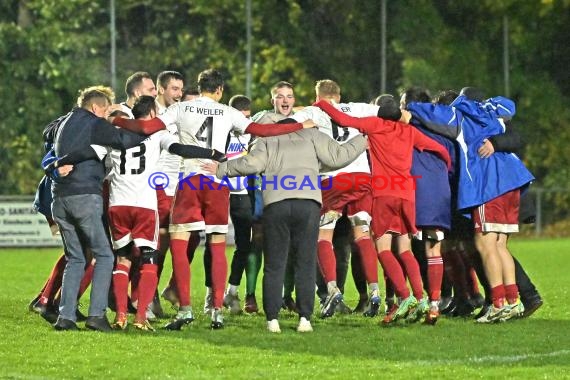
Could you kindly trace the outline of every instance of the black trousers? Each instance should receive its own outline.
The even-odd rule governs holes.
[[[248,194],[230,194],[230,215],[234,229],[235,248],[231,264],[231,269],[229,277],[229,284],[239,286],[247,263],[248,256],[251,251],[251,232],[253,220],[253,212],[250,198]]]
[[[312,200],[300,199],[289,199],[273,203],[264,208],[263,217],[263,242],[264,264],[263,289],[263,306],[267,320],[277,319],[282,303],[282,290],[288,254],[292,255],[295,273],[296,302],[300,317],[310,318],[313,312],[315,296],[316,258],[320,211],[320,204]]]

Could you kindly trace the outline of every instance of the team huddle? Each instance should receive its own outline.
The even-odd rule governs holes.
[[[100,331],[125,330],[130,325],[128,313],[134,313],[133,329],[155,331],[151,321],[164,316],[157,289],[167,251],[172,255],[172,276],[162,295],[178,312],[163,328],[176,331],[195,320],[190,284],[193,255],[205,234],[204,270],[207,290],[203,311],[210,316],[212,329],[224,328],[224,313],[259,313],[256,292],[258,274],[263,266],[262,307],[269,332],[281,333],[278,317],[283,308],[299,315],[298,333],[314,331],[311,323],[316,293],[320,302],[319,317],[330,318],[336,313],[359,313],[368,318],[378,317],[384,291],[385,309],[380,324],[424,322],[433,325],[442,314],[467,317],[477,309],[476,323],[491,323],[529,316],[543,304],[532,282],[508,249],[509,234],[518,232],[519,219],[525,223],[534,216],[518,213],[526,189],[534,178],[515,153],[521,147],[520,138],[510,123],[516,112],[515,103],[502,96],[486,99],[480,90],[467,87],[460,92],[444,91],[432,100],[426,90],[411,87],[398,102],[392,95],[381,95],[370,103],[341,103],[341,88],[332,80],[316,81],[314,105],[295,109],[294,86],[282,80],[271,88],[272,109],[251,116],[251,99],[239,94],[231,98],[228,105],[220,103],[224,90],[223,76],[212,68],[199,74],[196,91],[184,90],[184,76],[172,70],[159,73],[156,86],[147,72],[137,72],[126,80],[127,101],[115,106],[113,90],[100,85],[82,90],[74,110],[50,123],[44,131],[46,155],[41,163],[46,174],[38,188],[35,205],[62,237],[64,251],[43,288],[30,305],[58,330],[78,330],[76,322],[84,319],[86,328]],[[349,261],[360,301],[353,311],[345,304],[343,296]],[[234,228],[235,250],[228,272],[226,237],[230,217]],[[79,313],[77,301],[91,284],[88,317]],[[243,309],[238,294],[244,272],[247,281]],[[378,276],[378,262],[385,273],[382,290]],[[107,321],[107,307],[115,312],[114,322]]]

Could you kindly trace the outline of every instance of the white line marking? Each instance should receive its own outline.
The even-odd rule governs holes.
[[[430,366],[454,364],[466,364],[471,363],[475,364],[486,363],[512,363],[532,359],[570,355],[570,350],[560,350],[547,353],[534,353],[517,355],[507,356],[496,356],[496,355],[476,357],[471,357],[463,359],[441,360],[420,360],[411,362],[408,364],[419,366]]]

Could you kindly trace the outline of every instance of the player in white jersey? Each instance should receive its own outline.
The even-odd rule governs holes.
[[[190,304],[190,273],[188,259],[186,255],[191,231],[205,230],[212,257],[212,284],[214,308],[211,315],[211,327],[216,329],[223,327],[222,307],[227,270],[227,262],[225,254],[225,237],[228,227],[229,188],[218,179],[212,180],[200,166],[207,161],[184,159],[184,168],[187,177],[180,179],[173,203],[170,226],[171,238],[171,250],[173,257],[173,265],[179,296],[180,307],[176,318],[166,326],[170,329],[179,329],[194,318]],[[276,135],[314,126],[311,121],[301,124],[285,124],[259,125],[246,118],[242,113],[226,105],[218,103],[222,96],[224,81],[219,71],[210,69],[199,74],[198,83],[201,96],[193,101],[176,103],[169,107],[165,113],[156,119],[148,121],[135,121],[141,124],[164,125],[177,124],[181,143],[191,144],[223,151],[229,132],[233,130],[242,133],[246,132],[260,136]],[[122,120],[123,125],[128,125],[131,120]]]
[[[370,236],[370,230],[372,199],[370,168],[366,152],[360,155],[357,159],[345,167],[338,170],[322,173],[323,178],[321,184],[323,200],[320,225],[318,248],[318,261],[321,272],[327,285],[327,296],[321,307],[321,318],[327,318],[333,315],[338,304],[344,299],[336,281],[337,277],[336,259],[332,243],[334,229],[345,208],[353,229],[355,244],[359,247],[361,262],[370,292],[369,301],[369,308],[365,312],[364,316],[375,316],[378,312],[380,302],[375,248]],[[378,116],[379,106],[362,103],[340,103],[340,88],[337,83],[331,80],[321,80],[316,83],[316,100],[327,99],[333,100],[337,108],[355,117]],[[319,126],[319,130],[341,143],[361,133],[355,128],[341,127],[332,122],[328,115],[316,107],[310,106],[294,114],[292,118],[298,121],[312,119]]]
[[[171,153],[166,150],[162,150],[158,164],[158,171],[165,174],[168,178],[167,184],[163,187],[157,187],[156,192],[158,203],[159,231],[159,246],[158,250],[159,254],[158,261],[159,266],[158,273],[159,281],[161,275],[166,254],[169,247],[169,236],[168,229],[170,218],[170,212],[180,170],[181,158],[177,155]],[[181,73],[174,71],[163,71],[158,74],[156,81],[158,94],[156,98],[157,114],[163,114],[169,106],[181,100],[184,83],[184,79]],[[158,297],[155,297],[151,306],[151,310],[156,314],[163,313]],[[178,133],[176,125],[171,125],[166,128],[178,140]],[[175,295],[175,285],[172,289]]]
[[[146,318],[146,309],[154,296],[158,280],[157,269],[158,221],[156,187],[163,184],[165,178],[157,170],[159,157],[163,149],[187,157],[213,157],[221,159],[224,155],[211,149],[180,145],[178,139],[167,131],[163,130],[150,136],[138,146],[125,150],[111,150],[110,155],[113,165],[110,177],[110,199],[109,216],[113,246],[117,253],[117,264],[113,273],[113,284],[116,301],[117,311],[114,328],[126,329],[127,295],[131,261],[130,256],[132,244],[140,248],[142,265],[140,271],[138,306],[134,326],[143,330],[154,330]],[[154,98],[149,96],[143,96],[138,99],[133,108],[133,114],[140,118],[144,117],[151,118],[156,115],[156,104]]]
[[[125,101],[120,103],[121,107],[121,111],[129,115],[130,118],[134,118],[132,112],[132,108],[136,100],[141,96],[145,95],[155,97],[157,96],[157,90],[151,76],[148,72],[140,71],[132,74],[127,80],[125,86],[125,91],[127,98]]]

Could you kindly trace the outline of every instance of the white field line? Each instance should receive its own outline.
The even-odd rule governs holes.
[[[470,364],[493,363],[512,363],[519,362],[531,359],[535,359],[570,355],[570,350],[565,349],[546,353],[534,353],[517,355],[503,356],[493,355],[476,357],[471,357],[463,359],[441,360],[421,360],[405,363],[416,366],[433,366],[453,364]]]

